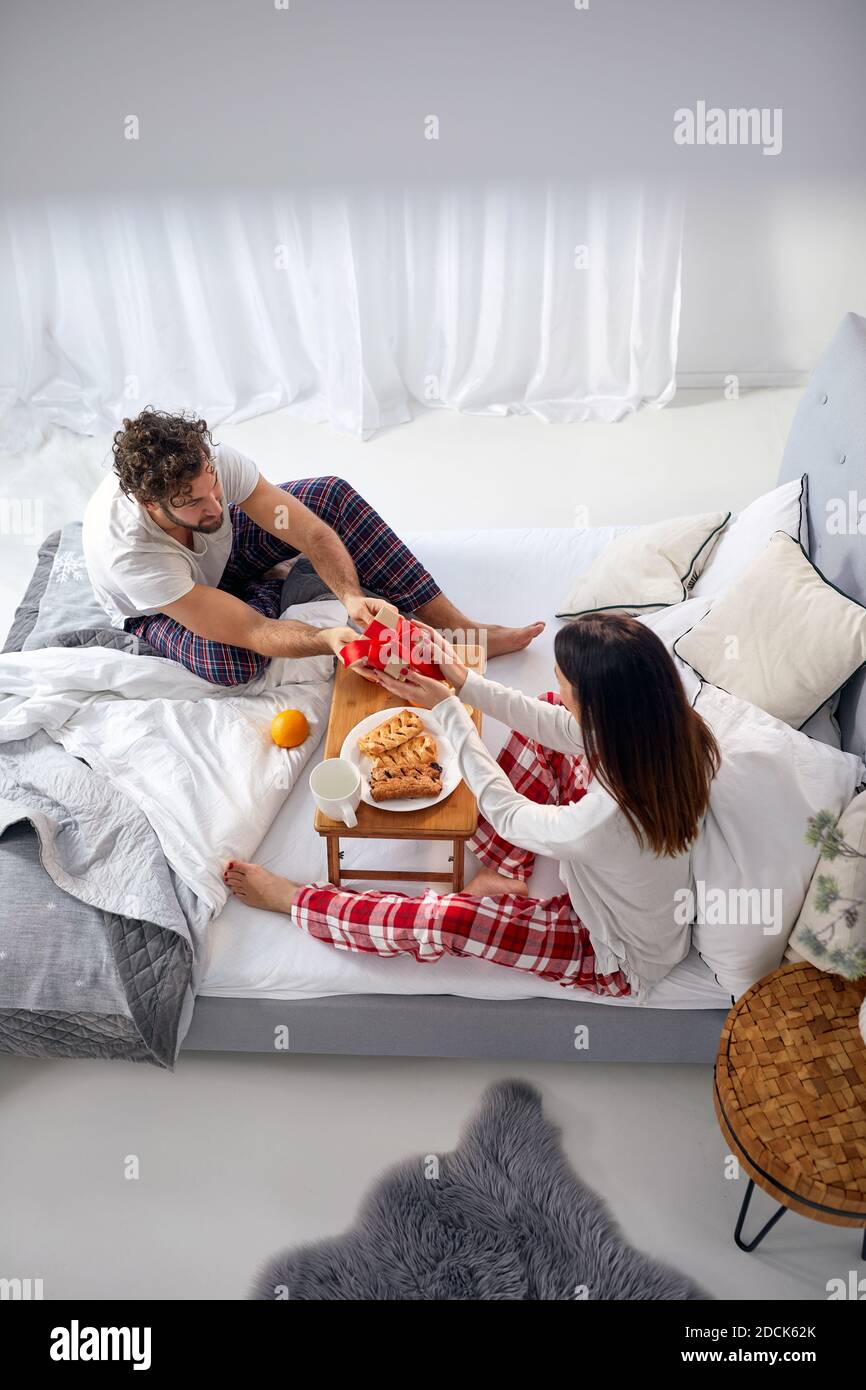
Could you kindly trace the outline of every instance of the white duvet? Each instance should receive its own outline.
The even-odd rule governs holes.
[[[226,857],[252,857],[322,739],[329,712],[334,663],[332,656],[276,660],[240,693],[235,689],[217,687],[167,660],[99,648],[49,648],[0,656],[0,743],[26,737],[40,728],[132,797],[152,824],[168,862],[215,916],[228,896],[220,871]],[[280,708],[300,708],[311,726],[307,740],[295,750],[279,749],[270,738],[270,722]],[[346,610],[332,599],[295,607],[286,615],[322,627],[346,622]]]

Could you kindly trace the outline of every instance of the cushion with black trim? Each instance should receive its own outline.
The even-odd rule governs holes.
[[[719,535],[730,517],[730,511],[676,518],[636,528],[614,539],[584,574],[577,579],[570,594],[555,616],[562,618],[573,618],[591,612],[622,611],[631,613],[652,612],[684,601],[695,583]]]
[[[810,560],[799,541],[782,531],[775,533],[763,552],[700,622],[676,640],[673,650],[705,681],[747,701],[799,730],[866,660],[866,609],[830,584]]]

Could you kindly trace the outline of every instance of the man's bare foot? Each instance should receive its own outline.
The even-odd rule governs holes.
[[[232,893],[249,906],[277,912],[289,913],[300,885],[273,873],[259,865],[243,861],[229,860],[224,867],[223,878]]]
[[[499,625],[490,625],[486,626],[487,654],[489,658],[525,649],[543,631],[545,624],[542,620],[524,627],[516,628]]]
[[[493,657],[524,649],[543,631],[545,624],[542,620],[523,627],[511,627],[499,624],[477,623],[459,610],[443,593],[439,593],[436,597],[416,610],[412,616],[442,633],[455,645],[467,642],[474,645],[486,639],[487,656]]]
[[[491,869],[484,868],[463,888],[465,893],[477,896],[497,896],[510,893],[528,897],[528,886],[525,881],[508,877]]]

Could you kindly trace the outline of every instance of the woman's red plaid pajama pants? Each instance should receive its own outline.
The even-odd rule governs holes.
[[[353,487],[340,477],[323,476],[278,485],[296,497],[335,531],[351,556],[363,588],[390,601],[405,612],[414,612],[441,593],[439,586],[399,537]],[[270,659],[239,646],[212,641],[194,634],[173,618],[161,613],[126,620],[125,629],[144,639],[159,655],[175,661],[212,683],[227,686],[245,684],[266,667]],[[262,577],[279,562],[299,554],[298,550],[271,535],[249,518],[236,503],[228,506],[233,530],[232,552],[218,587],[240,598],[269,619],[280,617],[282,577]]]
[[[543,900],[506,892],[491,898],[462,893],[439,894],[429,889],[420,897],[394,891],[355,891],[310,885],[300,888],[292,909],[292,921],[311,935],[342,949],[388,956],[408,953],[420,962],[436,961],[444,955],[470,956],[529,972],[567,987],[604,995],[625,996],[632,992],[623,973],[603,974],[598,971],[589,932],[577,916],[567,893]],[[538,804],[566,804],[580,799],[588,788],[588,770],[584,757],[554,752],[514,731],[497,759],[517,792]],[[484,864],[512,878],[526,880],[531,874],[535,855],[505,842],[482,817],[468,847]],[[558,695],[550,692],[539,697],[553,704],[562,703]]]

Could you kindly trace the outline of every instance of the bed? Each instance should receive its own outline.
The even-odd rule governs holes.
[[[652,1012],[654,1024],[644,1035],[660,1058],[677,1054],[676,1038],[688,1037],[694,1046],[710,1047],[731,1001],[694,952],[656,989],[650,1006],[639,1009],[628,1000],[600,999],[576,1003],[559,985],[473,959],[446,958],[434,964],[342,952],[286,927],[285,917],[251,910],[235,899],[230,901],[211,931],[211,959],[184,1047],[272,1048],[275,1028],[287,1026],[292,1050],[416,1055],[566,1058],[602,1052],[607,1060],[632,1056],[614,1014]],[[587,564],[619,529],[597,528],[582,535],[569,528],[408,534],[413,549],[472,613],[504,612],[515,623],[546,616],[549,626],[528,651],[491,662],[491,677],[539,693],[553,687],[553,639],[559,623],[551,619],[551,596],[564,594],[578,554]],[[255,857],[273,870],[306,882],[326,877],[324,843],[313,829],[314,806],[305,777],[290,794]],[[445,869],[446,846],[346,841],[344,866]],[[532,890],[543,896],[561,891],[554,863],[539,861]],[[497,750],[507,734],[503,726],[485,718],[484,739]],[[475,861],[468,855],[468,877]]]
[[[252,910],[233,898],[206,929],[198,977],[178,1017],[178,1032],[162,1052],[159,1065],[171,1065],[167,1049],[250,1051],[588,1061],[712,1062],[731,999],[693,949],[640,1007],[627,999],[575,998],[557,985],[471,959],[446,959],[434,965],[339,952],[298,932],[284,917]],[[529,651],[497,660],[489,670],[495,680],[542,692],[552,685],[553,606],[579,563],[588,565],[619,528],[412,533],[406,537],[447,589],[472,613],[504,615],[514,623],[545,616],[549,627]],[[827,501],[855,487],[866,462],[866,321],[849,314],[815,371],[801,403],[784,454],[780,482],[808,473],[811,556],[827,578],[857,600],[866,599],[866,579],[856,561],[857,537],[828,535],[824,520]],[[313,831],[313,807],[305,775],[300,775],[276,814],[254,857],[302,882],[325,878],[324,844]],[[346,846],[351,864],[362,868],[372,860],[399,868],[442,868],[443,846],[361,843]],[[846,686],[838,709],[845,747],[862,753],[866,747],[866,713],[860,672]],[[43,576],[35,576],[18,612],[18,637],[36,613]],[[558,892],[555,865],[541,863],[532,891]],[[496,750],[506,731],[487,719],[483,737]],[[15,828],[18,854],[24,853],[29,828]]]

